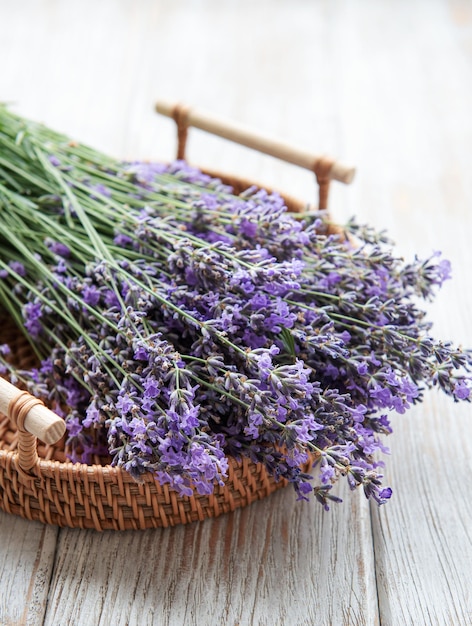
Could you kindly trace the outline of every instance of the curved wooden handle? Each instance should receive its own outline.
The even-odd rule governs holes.
[[[49,409],[39,400],[35,398],[26,392],[20,390],[4,379],[0,377],[0,412],[10,417],[15,423],[20,433],[26,432],[36,437],[45,443],[50,444],[56,443],[64,434],[66,428],[64,420]]]
[[[336,180],[347,184],[352,182],[355,174],[355,168],[289,145],[269,137],[260,134],[245,126],[219,118],[178,103],[159,100],[155,106],[157,112],[175,120],[177,124],[179,144],[177,158],[185,159],[185,147],[188,127],[192,126],[285,161],[299,166],[314,172],[320,186],[320,208],[327,208],[321,204],[326,204],[329,181]]]

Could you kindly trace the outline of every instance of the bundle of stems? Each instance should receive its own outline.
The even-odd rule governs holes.
[[[237,197],[229,187],[184,164],[122,163],[0,107],[0,306],[27,336],[38,359],[38,367],[22,372],[12,365],[7,344],[0,347],[0,368],[14,380],[20,380],[66,419],[71,459],[88,463],[97,454],[107,454],[138,481],[146,471],[184,495],[211,493],[216,483],[224,484],[228,466],[227,457],[246,455],[292,483],[301,499],[312,493],[325,508],[338,499],[330,488],[343,475],[353,489],[362,484],[366,495],[383,504],[392,492],[383,486],[378,450],[387,452],[380,435],[390,433],[389,411],[401,412],[422,399],[424,387],[437,386],[456,400],[470,399],[472,353],[434,339],[418,299],[430,299],[451,271],[448,262],[436,254],[407,263],[395,256],[384,236],[351,221],[345,228],[356,234],[356,246],[349,237],[331,234],[327,215],[317,213],[289,215],[280,196],[252,188]],[[311,457],[320,468],[317,483],[299,467]]]

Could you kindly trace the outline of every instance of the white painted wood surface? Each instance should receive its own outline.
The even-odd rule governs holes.
[[[380,227],[387,227],[405,255],[441,249],[454,265],[454,280],[447,284],[431,309],[436,335],[472,345],[470,314],[472,307],[472,4],[466,0],[419,0],[407,3],[393,0],[173,0],[81,0],[0,0],[1,101],[14,101],[17,110],[120,157],[171,159],[175,146],[173,124],[152,112],[156,98],[179,99],[313,151],[326,153],[358,166],[353,186],[332,185],[331,208],[340,222],[353,214]],[[49,528],[0,513],[0,624],[63,625],[219,624],[342,625],[472,625],[472,409],[429,392],[423,405],[395,419],[386,474],[395,496],[384,508],[369,507],[361,494],[342,493],[346,501],[326,515],[316,504],[296,504],[290,489],[228,516],[185,527],[143,532],[105,533]],[[192,130],[189,155],[193,162],[261,180],[309,201],[315,196],[311,174]]]

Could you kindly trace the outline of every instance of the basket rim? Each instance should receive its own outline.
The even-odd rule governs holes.
[[[39,470],[49,470],[53,468],[66,473],[72,469],[79,474],[88,474],[95,475],[97,472],[111,477],[115,475],[121,475],[125,476],[124,482],[128,482],[131,484],[142,484],[146,482],[152,483],[157,482],[163,486],[155,476],[149,472],[144,473],[139,481],[135,480],[124,468],[118,466],[114,466],[109,463],[105,464],[76,462],[71,460],[63,461],[39,457],[38,463],[35,467]],[[265,467],[262,463],[256,462],[243,455],[239,459],[233,455],[225,454],[226,458],[233,468],[240,467],[247,465]],[[0,463],[4,459],[11,459],[15,466],[16,450],[7,450],[0,447]],[[307,451],[308,459],[307,463],[314,464],[320,456]],[[42,472],[38,471],[34,478],[39,478]],[[284,477],[278,480],[285,481]]]

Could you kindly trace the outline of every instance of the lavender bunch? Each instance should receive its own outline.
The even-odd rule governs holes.
[[[382,485],[380,452],[387,452],[381,436],[390,433],[389,412],[403,412],[422,399],[424,388],[436,386],[456,400],[470,399],[472,353],[435,339],[418,299],[430,300],[450,273],[449,264],[436,253],[428,259],[405,263],[393,253],[384,236],[352,222],[346,227],[356,238],[333,234],[326,214],[289,215],[280,196],[252,188],[236,197],[230,188],[179,161],[173,164],[119,163],[34,123],[27,122],[2,109],[0,113],[0,194],[1,212],[0,303],[30,338],[40,365],[31,371],[16,371],[7,361],[8,345],[0,350],[4,370],[21,379],[66,419],[69,434],[68,449],[72,460],[88,462],[108,452],[114,464],[124,468],[138,481],[147,471],[182,494],[208,493],[227,476],[227,456],[246,456],[265,465],[273,475],[289,480],[303,500],[311,493],[326,509],[336,498],[330,488],[343,475],[353,489],[361,484],[367,496],[382,504],[392,492]],[[320,468],[318,485],[299,467],[312,457]]]

